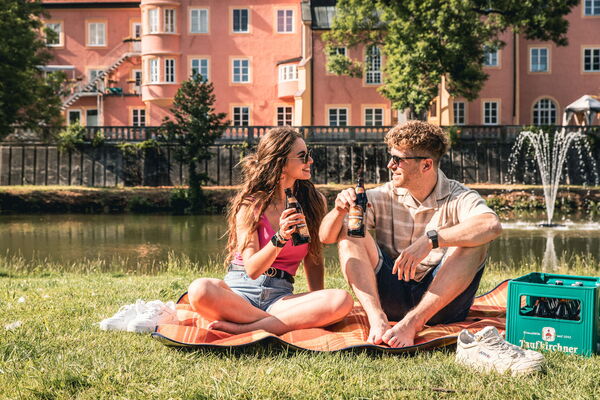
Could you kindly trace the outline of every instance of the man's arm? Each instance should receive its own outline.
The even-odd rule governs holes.
[[[319,237],[322,243],[326,244],[337,243],[339,235],[344,225],[344,219],[351,206],[355,204],[356,196],[354,188],[349,188],[339,193],[336,198],[334,207],[322,220],[319,232]]]
[[[438,241],[439,247],[461,247],[468,248],[481,246],[490,242],[497,238],[502,233],[502,226],[496,214],[490,213],[486,213],[471,217],[460,223],[451,227],[445,228],[438,231]],[[414,279],[418,264],[428,255],[432,248],[432,244],[426,236],[422,236],[401,252],[394,265],[392,273],[398,273],[399,278],[404,278],[404,280]]]

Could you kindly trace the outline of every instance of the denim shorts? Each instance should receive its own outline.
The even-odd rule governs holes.
[[[430,285],[445,259],[423,277],[419,282],[411,280],[406,282],[392,273],[395,260],[386,254],[383,250],[379,249],[379,260],[376,276],[379,295],[382,308],[390,321],[399,321],[412,309],[418,304]],[[429,320],[427,325],[442,324],[463,321],[466,317],[472,304],[484,271],[485,260],[468,287],[452,301]]]
[[[257,279],[253,280],[243,271],[238,271],[234,270],[228,272],[224,278],[224,282],[231,288],[231,290],[246,300],[255,307],[265,311],[269,311],[270,307],[277,301],[282,298],[293,294],[293,285],[285,279],[276,278],[265,275],[260,275]]]

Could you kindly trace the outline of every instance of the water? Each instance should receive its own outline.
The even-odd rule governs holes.
[[[110,215],[20,215],[16,216],[0,216],[0,255],[20,255],[27,260],[39,259],[68,264],[87,259],[104,259],[108,265],[117,258],[133,269],[154,265],[167,260],[170,253],[180,256],[187,256],[194,261],[205,263],[212,259],[222,259],[227,241],[222,237],[226,230],[225,218],[220,216]],[[561,229],[539,228],[540,217],[533,216],[515,221],[503,221],[504,232],[490,247],[490,260],[516,266],[521,263],[536,260],[543,262],[546,269],[550,270],[555,267],[558,259],[574,254],[582,254],[600,261],[600,217],[592,221],[564,219]],[[328,260],[337,257],[335,246],[328,246],[325,253]]]
[[[509,161],[510,169],[508,174],[514,178],[516,171],[520,170],[521,166],[518,161],[526,155],[528,149],[532,149],[539,173],[542,181],[546,210],[546,225],[552,226],[556,197],[564,170],[568,152],[571,148],[575,149],[577,158],[578,172],[585,182],[592,178],[593,184],[597,186],[599,181],[595,162],[592,156],[590,147],[585,135],[578,131],[574,132],[564,128],[551,134],[540,130],[536,132],[530,131],[521,132],[516,141]],[[525,172],[529,169],[525,159]],[[586,160],[590,165],[586,166]]]

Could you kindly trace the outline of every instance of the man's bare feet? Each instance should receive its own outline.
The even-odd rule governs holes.
[[[382,338],[386,331],[390,330],[390,326],[387,320],[382,319],[377,321],[370,324],[370,328],[369,335],[367,341],[369,343],[375,344],[377,345],[383,342]]]
[[[405,347],[412,346],[414,343],[414,338],[417,332],[417,330],[414,325],[408,322],[404,319],[399,322],[393,327],[386,331],[383,335],[382,340],[392,348]]]

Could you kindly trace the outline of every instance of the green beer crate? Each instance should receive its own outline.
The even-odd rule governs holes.
[[[600,353],[600,278],[534,272],[509,281],[508,289],[506,340],[513,344],[534,350],[561,351],[567,353],[589,356],[593,353]]]

